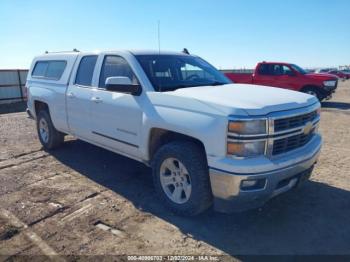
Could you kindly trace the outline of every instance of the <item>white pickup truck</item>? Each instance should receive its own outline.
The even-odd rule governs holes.
[[[26,85],[28,89],[28,113],[36,119],[39,139],[45,149],[50,150],[60,145],[67,133],[90,143],[144,163],[152,168],[155,188],[165,205],[179,215],[195,215],[205,210],[213,204],[216,210],[224,212],[237,211],[261,206],[269,199],[294,187],[309,177],[316,162],[322,145],[322,139],[318,132],[320,116],[320,104],[315,97],[302,93],[276,88],[233,83],[211,65],[199,57],[183,53],[139,51],[115,51],[86,53],[76,51],[72,52],[49,53],[36,57],[31,66]]]

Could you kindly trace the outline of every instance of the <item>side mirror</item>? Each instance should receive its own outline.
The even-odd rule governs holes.
[[[138,96],[140,95],[142,90],[140,85],[136,84],[132,84],[132,81],[127,77],[122,76],[118,77],[108,77],[105,82],[106,90],[114,92],[117,92],[129,94],[133,95]]]

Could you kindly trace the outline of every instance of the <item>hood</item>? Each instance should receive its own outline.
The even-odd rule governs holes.
[[[325,73],[311,73],[304,75],[313,79],[326,81],[327,80],[335,80],[338,78],[334,75]]]
[[[160,105],[171,107],[180,107],[186,109],[196,107],[196,110],[204,110],[209,113],[208,108],[214,113],[218,113],[226,115],[249,115],[251,116],[266,115],[273,112],[295,109],[308,106],[318,102],[315,97],[302,93],[279,88],[244,84],[229,84],[222,86],[207,86],[188,88],[184,88],[173,91],[161,93],[157,93],[159,95],[153,95],[154,103]],[[160,94],[164,95],[160,98]],[[177,99],[173,99],[175,95]]]

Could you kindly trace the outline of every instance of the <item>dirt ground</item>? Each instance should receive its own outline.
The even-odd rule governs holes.
[[[42,150],[37,138],[34,121],[28,119],[25,113],[1,114],[0,120],[0,260],[19,258],[23,255],[38,255],[36,260],[44,260],[53,254],[57,260],[79,260],[81,255],[226,255],[239,260],[239,255],[260,254],[271,255],[350,254],[350,81],[341,82],[336,94],[331,100],[323,103],[322,117],[320,130],[324,138],[324,145],[319,162],[309,182],[302,187],[273,199],[262,208],[255,210],[230,215],[217,213],[211,210],[195,218],[178,217],[168,213],[161,204],[155,194],[149,169],[139,163],[105,150],[68,137],[64,146],[50,154]]]

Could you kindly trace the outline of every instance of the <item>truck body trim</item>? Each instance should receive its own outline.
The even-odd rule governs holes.
[[[307,161],[314,158],[319,152],[320,148],[315,154],[308,158],[298,162],[282,168],[270,171],[258,173],[237,173],[225,170],[224,170],[210,166],[209,167],[210,170],[213,170],[221,172],[232,175],[239,176],[252,176],[256,175],[256,176],[260,175],[264,175],[268,174],[272,172],[277,172],[281,170],[287,169],[294,166]]]
[[[244,211],[248,209],[257,208],[265,204],[270,199],[278,195],[290,190],[302,181],[310,175],[314,165],[316,164],[320,151],[320,148],[309,158],[289,166],[262,173],[244,174],[234,173],[211,167],[209,167],[211,186],[214,198],[214,210],[227,213]],[[265,179],[266,181],[265,186],[258,190],[241,190],[241,184],[243,180],[253,180],[255,179]],[[286,185],[279,187],[279,183],[285,180],[289,181]]]
[[[114,140],[114,141],[122,143],[136,148],[139,148],[139,146],[128,142],[123,141],[119,139],[114,138],[107,135],[103,134],[93,131],[92,132],[93,134],[101,136],[108,139]]]

